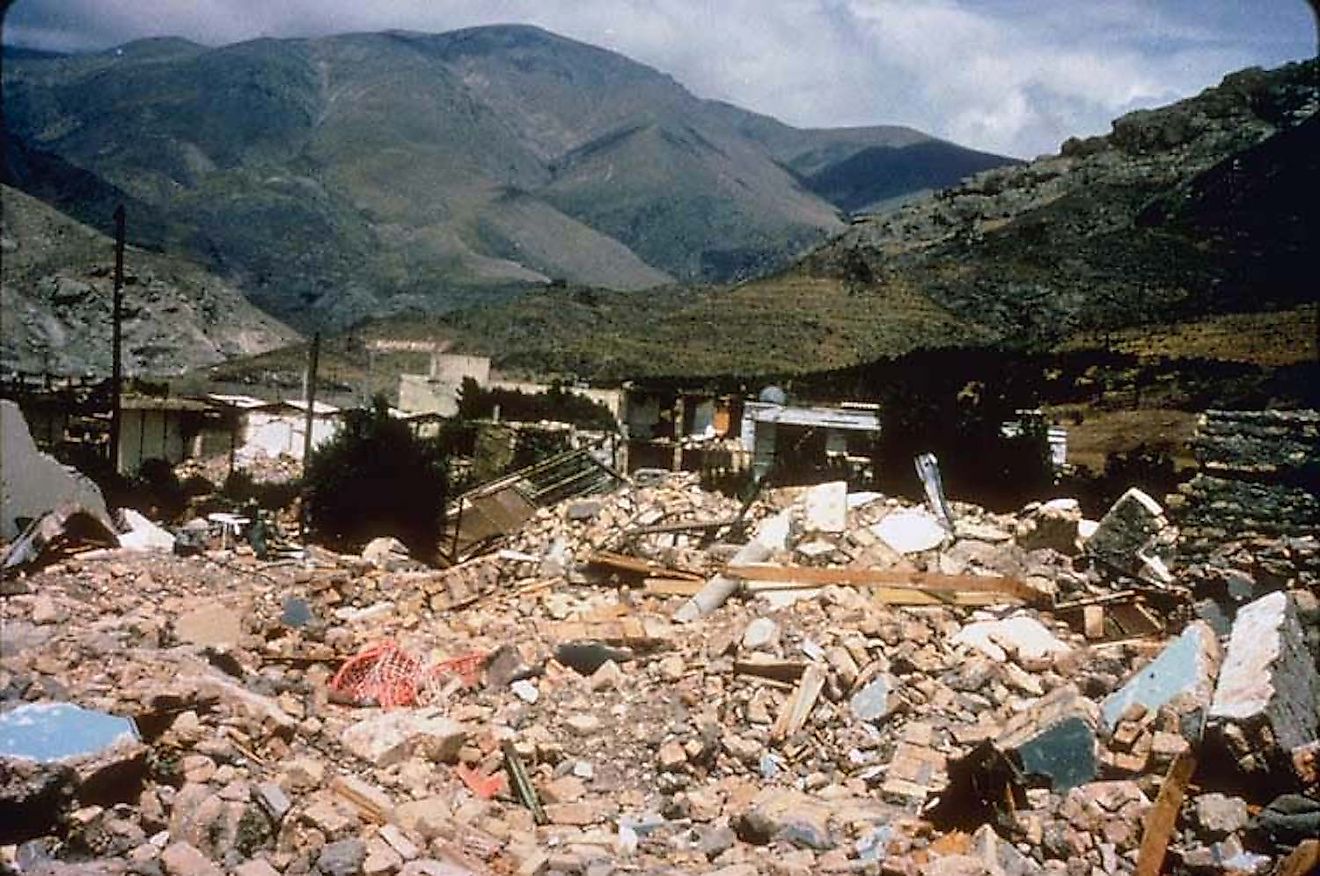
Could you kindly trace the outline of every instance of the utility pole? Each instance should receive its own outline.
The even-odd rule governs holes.
[[[112,340],[112,363],[111,386],[112,397],[110,441],[109,445],[110,461],[113,471],[118,472],[122,410],[121,405],[122,365],[121,361],[122,333],[123,272],[125,237],[125,208],[121,203],[115,210],[113,216],[115,224],[115,259],[113,281]]]
[[[319,354],[320,334],[316,331],[311,342],[306,378],[305,399],[306,406],[302,477],[302,500],[300,504],[300,528],[305,534],[307,521],[306,506],[306,498],[308,482],[308,473],[313,443],[314,411]]]

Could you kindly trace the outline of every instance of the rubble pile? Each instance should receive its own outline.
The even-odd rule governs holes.
[[[546,507],[494,551],[446,570],[422,567],[386,538],[351,556],[309,547],[301,559],[264,562],[230,542],[187,557],[104,548],[27,572],[5,600],[0,680],[0,857],[19,873],[64,873],[77,864],[102,873],[368,876],[453,874],[766,873],[1298,873],[1320,821],[1316,792],[1320,702],[1314,593],[1293,578],[1221,612],[1224,630],[1192,616],[1168,521],[1152,498],[1132,492],[1096,523],[1068,499],[1032,505],[1013,515],[951,502],[952,524],[927,508],[836,484],[769,490],[748,504],[702,490],[690,476]],[[66,737],[86,744],[72,752],[49,745]]]

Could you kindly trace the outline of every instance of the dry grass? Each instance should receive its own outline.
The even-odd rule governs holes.
[[[1310,304],[1301,307],[1280,311],[1218,315],[1176,325],[1133,328],[1109,334],[1109,345],[1113,350],[1143,356],[1161,356],[1175,358],[1202,358],[1270,366],[1278,366],[1318,360],[1320,356],[1320,304]],[[1074,337],[1060,348],[1066,350],[1105,347],[1105,337],[1097,332]]]
[[[1046,408],[1046,416],[1065,425],[1068,430],[1068,459],[1071,464],[1084,465],[1096,472],[1103,470],[1106,458],[1110,453],[1131,451],[1142,443],[1166,450],[1172,455],[1177,467],[1182,468],[1195,464],[1188,444],[1194,432],[1198,415],[1187,411],[1159,408],[1113,411],[1100,410],[1084,405],[1060,405]],[[1074,426],[1073,419],[1080,412],[1083,422]]]

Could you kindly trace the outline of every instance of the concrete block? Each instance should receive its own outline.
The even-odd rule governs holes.
[[[1160,504],[1143,491],[1132,487],[1120,497],[1099,522],[1095,531],[1085,542],[1086,552],[1105,565],[1122,573],[1150,578],[1158,583],[1167,583],[1168,572],[1165,564],[1171,552],[1173,534]]]
[[[1011,721],[994,741],[995,748],[1015,759],[1027,775],[1039,777],[1057,793],[1087,783],[1096,777],[1098,768],[1096,729],[1099,718],[1097,707],[1082,696],[1073,685],[1065,685],[1043,697]]]
[[[1230,751],[1240,759],[1263,758],[1263,765],[1287,759],[1289,751],[1320,738],[1320,677],[1306,643],[1294,600],[1282,592],[1273,592],[1243,607],[1236,617],[1208,717],[1210,723],[1228,743]]]
[[[1202,720],[1214,694],[1214,683],[1220,660],[1220,649],[1213,629],[1202,620],[1191,624],[1152,661],[1124,683],[1122,687],[1102,702],[1102,714],[1105,726],[1112,732],[1117,726],[1121,716],[1132,704],[1141,704],[1151,713],[1181,697],[1188,712],[1195,712]],[[1199,719],[1190,723],[1198,729],[1203,723]]]

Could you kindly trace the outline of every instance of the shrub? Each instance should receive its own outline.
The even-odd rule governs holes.
[[[314,453],[308,468],[305,499],[307,520],[317,538],[339,546],[357,548],[376,536],[393,536],[405,543],[416,558],[433,558],[443,519],[447,491],[446,459],[438,444],[414,437],[407,424],[390,416],[386,400],[378,395],[370,409],[349,412],[342,432]]]

